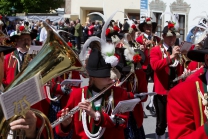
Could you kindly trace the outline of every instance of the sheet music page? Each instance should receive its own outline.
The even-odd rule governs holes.
[[[67,85],[71,84],[73,86],[79,86],[79,84],[83,81],[79,79],[65,79],[65,80],[61,82],[61,84],[62,86],[67,84]]]
[[[192,43],[184,41],[185,42],[182,42],[181,46],[182,45],[180,49],[180,50],[183,54],[183,52],[188,52],[190,49],[192,45]]]
[[[3,112],[6,120],[7,120],[13,116],[16,115],[21,115],[25,110],[31,108],[29,107],[40,101],[46,98],[43,87],[41,85],[41,79],[39,75],[40,74],[38,74],[33,77],[22,83],[7,91],[0,95],[0,101]]]
[[[134,99],[127,100],[121,101],[120,101],[114,109],[112,113],[113,115],[127,112],[132,111],[133,111],[133,110],[137,103],[138,104],[141,100],[138,98]]]
[[[37,54],[42,48],[42,46],[39,46],[31,45],[29,49],[28,54]]]

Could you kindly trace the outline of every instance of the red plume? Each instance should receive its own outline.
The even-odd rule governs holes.
[[[136,25],[135,27],[134,23],[131,27],[131,28],[136,29]]]
[[[25,30],[25,27],[24,26],[20,26],[19,29],[21,31]]]

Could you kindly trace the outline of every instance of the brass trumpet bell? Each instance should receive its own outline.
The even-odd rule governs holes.
[[[32,77],[38,73],[42,76],[42,85],[46,84],[49,81],[53,78],[59,76],[68,71],[79,71],[84,72],[85,70],[84,66],[82,64],[75,53],[66,43],[56,32],[55,30],[46,23],[44,21],[44,27],[46,28],[47,32],[47,38],[42,48],[32,61],[16,76],[14,80],[10,85],[5,88],[5,92],[9,90]],[[2,108],[0,108],[0,138],[5,139],[6,139],[10,131],[10,128],[9,123],[16,119],[16,117],[13,117],[7,121],[5,119],[2,110]],[[53,135],[52,130],[48,130],[50,135],[48,135],[49,139],[53,139]],[[39,115],[44,115],[40,112],[38,112]],[[47,117],[44,117],[45,121],[47,121]],[[51,129],[51,127],[47,127],[45,128]],[[50,126],[50,123],[46,125]]]

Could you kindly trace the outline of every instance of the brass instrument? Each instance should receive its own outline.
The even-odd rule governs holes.
[[[42,48],[32,61],[16,76],[14,80],[10,85],[5,88],[5,92],[11,89],[21,83],[32,77],[38,73],[42,76],[42,85],[46,84],[49,81],[53,78],[59,76],[68,71],[85,71],[84,67],[80,61],[79,61],[78,57],[74,52],[66,43],[56,32],[53,28],[51,28],[48,24],[44,22],[44,25],[47,31],[47,38]],[[5,139],[7,138],[9,133],[10,129],[9,123],[18,118],[19,118],[19,116],[15,116],[10,119],[6,121],[3,114],[2,108],[0,108],[0,138]],[[48,139],[53,139],[53,133],[46,116],[43,116],[44,114],[40,112],[36,112],[40,115],[41,115],[46,123],[44,126],[45,126],[48,132]],[[38,111],[36,110],[32,112],[34,112]],[[38,135],[37,138],[38,139]]]
[[[189,64],[191,61],[187,56],[183,54],[182,56],[184,60],[184,68],[187,68]]]

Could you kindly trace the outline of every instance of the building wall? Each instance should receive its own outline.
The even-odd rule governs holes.
[[[103,7],[104,9],[105,16],[108,17],[116,10],[117,10],[127,13],[125,14],[132,13],[140,13],[140,0],[64,0],[66,1],[66,5],[65,13],[67,14],[76,15],[81,19],[81,23],[83,24],[87,21],[89,17],[86,15],[92,12],[103,12]],[[149,6],[148,13],[149,11],[148,16],[154,17],[153,11],[154,12],[171,12],[171,4],[176,3],[180,3],[175,7],[173,12],[181,15],[185,15],[185,25],[184,36],[183,38],[185,39],[187,34],[192,27],[198,23],[198,20],[193,20],[196,16],[200,15],[204,15],[206,14],[201,12],[206,11],[208,12],[207,7],[208,1],[204,0],[148,0]],[[122,22],[125,17],[123,13],[117,13],[113,19],[115,20],[119,20]],[[162,28],[166,25],[168,24],[165,22],[171,20],[169,15],[164,15],[162,21]],[[151,10],[150,8],[150,3],[152,3],[153,2],[163,2],[163,4],[159,4],[155,11],[155,7]],[[183,4],[187,5],[189,8],[185,9],[184,7],[183,9]]]
[[[208,14],[207,6],[208,2],[208,1],[204,0],[149,0],[149,4],[150,3],[154,1],[161,1],[165,3],[166,4],[166,8],[165,8],[164,12],[171,12],[171,10],[170,6],[173,2],[180,3],[180,4],[178,4],[175,10],[177,10],[174,13],[185,15],[186,18],[185,25],[186,26],[185,33],[185,38],[186,36],[189,31],[194,25],[198,24],[199,19],[193,20],[196,16],[207,15],[202,11],[207,11]],[[163,27],[168,24],[165,22],[171,20],[171,18],[169,15],[165,15],[163,18],[162,23],[163,21]],[[190,9],[189,10],[187,14],[187,11],[184,9],[186,8],[181,8],[185,3],[189,5]],[[149,14],[151,15],[152,12],[157,12],[157,10],[150,11],[150,5],[149,7]],[[181,4],[182,2],[184,4]],[[158,11],[160,12],[159,9]]]
[[[107,18],[108,17],[115,11],[118,10],[123,12],[132,13],[137,13],[139,14],[140,5],[140,1],[138,0],[71,0],[71,14],[75,14],[79,15],[80,18],[82,23],[85,23],[87,19],[87,14],[91,11],[103,11],[103,6],[104,8],[104,12]],[[118,19],[122,21],[124,18],[124,14],[122,13],[117,13],[113,19],[115,20],[119,20]]]

